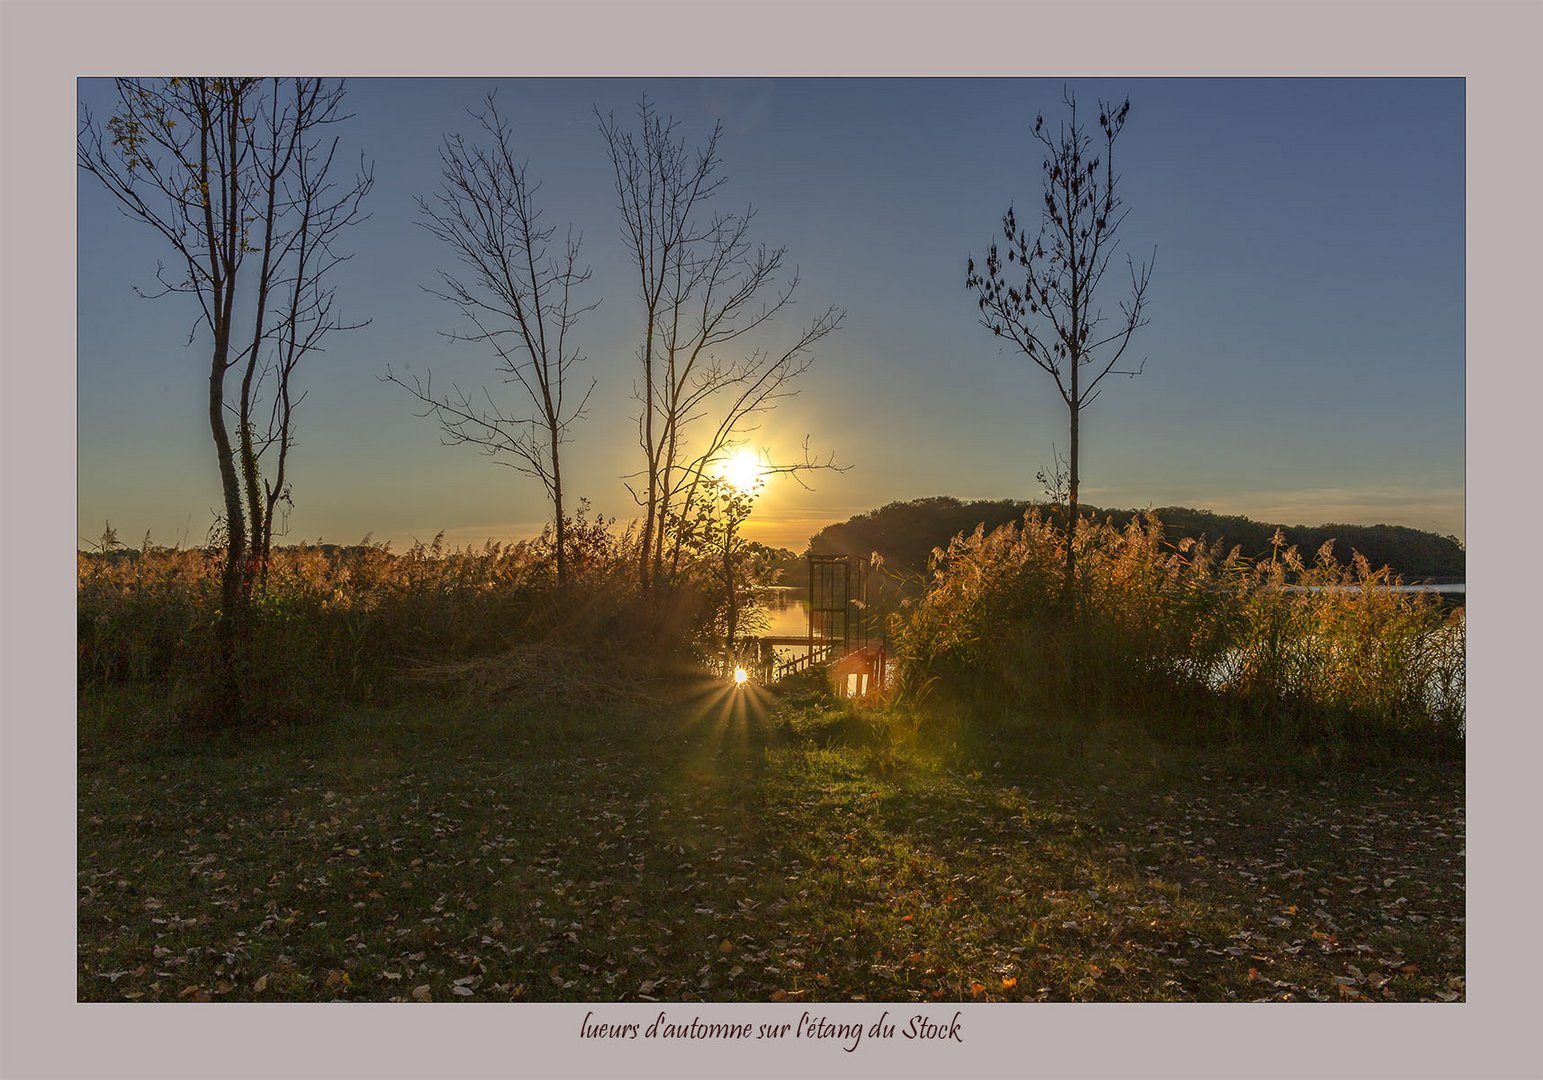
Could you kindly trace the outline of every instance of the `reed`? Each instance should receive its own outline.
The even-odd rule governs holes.
[[[1078,590],[1069,606],[1060,591],[1065,539],[1063,532],[1032,509],[1021,522],[961,535],[933,554],[926,593],[892,619],[901,690],[919,697],[923,689],[1046,726],[1083,729],[1110,717],[1138,723],[1160,736],[1186,742],[1226,742],[1339,753],[1396,745],[1441,753],[1460,751],[1465,729],[1465,621],[1462,607],[1451,611],[1432,594],[1399,591],[1400,579],[1386,568],[1374,569],[1359,555],[1341,565],[1326,543],[1309,564],[1278,535],[1270,557],[1251,561],[1218,543],[1188,537],[1170,542],[1156,516],[1139,514],[1124,526],[1088,521],[1077,530]]]
[[[577,701],[589,693],[597,668],[637,661],[665,669],[709,650],[721,622],[714,567],[687,564],[668,593],[642,597],[634,577],[636,535],[582,509],[567,523],[569,581],[557,584],[552,529],[531,540],[454,549],[441,536],[399,552],[369,538],[351,547],[305,544],[277,549],[257,590],[241,644],[238,677],[254,716],[278,722],[312,718],[346,705],[370,705],[427,682],[481,683],[493,694],[540,668],[549,694],[572,690]],[[157,547],[147,542],[136,550],[105,542],[100,550],[78,554],[78,689],[82,700],[111,698],[130,688],[158,700],[157,712],[185,719],[196,715],[209,684],[219,606],[221,551]]]

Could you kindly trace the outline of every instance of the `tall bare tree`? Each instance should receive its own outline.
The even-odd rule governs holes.
[[[1118,369],[1136,330],[1146,324],[1145,312],[1152,262],[1137,264],[1126,256],[1130,287],[1118,304],[1118,315],[1106,314],[1101,305],[1106,274],[1127,212],[1115,192],[1120,179],[1113,166],[1114,146],[1131,109],[1128,99],[1117,107],[1100,101],[1098,123],[1103,137],[1097,142],[1078,115],[1074,95],[1062,94],[1069,115],[1052,134],[1039,114],[1031,134],[1044,149],[1042,210],[1036,233],[1023,226],[1011,204],[1002,219],[1003,247],[991,243],[983,271],[969,258],[965,286],[977,294],[981,323],[996,336],[1005,337],[1053,378],[1070,415],[1066,483],[1068,502],[1064,588],[1068,601],[1073,597],[1076,579],[1075,547],[1080,477],[1080,422],[1083,411],[1102,392],[1104,379],[1111,374],[1138,375],[1142,368]]]
[[[580,242],[569,228],[560,252],[551,252],[556,226],[544,226],[533,198],[541,185],[530,180],[526,164],[517,157],[514,136],[491,95],[476,115],[487,144],[473,144],[457,133],[446,137],[441,148],[442,186],[432,199],[419,198],[420,225],[451,250],[465,272],[440,271],[443,290],[434,293],[454,306],[473,329],[450,337],[491,347],[506,382],[519,384],[533,409],[528,414],[504,410],[486,388],[474,396],[453,385],[449,394],[435,394],[431,378],[404,380],[388,370],[385,379],[409,390],[439,420],[446,444],[469,444],[542,484],[553,509],[558,582],[568,581],[568,556],[561,451],[576,421],[583,418],[594,381],[577,394],[570,385],[572,367],[583,360],[571,336],[578,319],[599,304],[579,305],[574,292],[591,278],[589,268],[579,269]]]
[[[679,530],[671,543],[672,523],[701,503],[694,496],[710,468],[753,429],[758,416],[795,391],[792,383],[810,367],[812,346],[839,327],[845,313],[828,306],[776,347],[756,343],[793,304],[800,277],[786,268],[786,249],[753,242],[749,234],[755,211],[715,212],[709,206],[724,182],[716,149],[722,128],[716,126],[704,145],[693,153],[677,133],[677,125],[644,99],[638,108],[636,132],[624,130],[614,117],[599,117],[612,165],[625,241],[637,272],[644,321],[637,355],[641,365],[639,440],[645,458],[633,495],[644,510],[638,578],[645,591],[667,576],[666,551],[679,552]],[[809,458],[776,470],[790,472],[831,466]]]
[[[218,639],[221,710],[229,719],[243,715],[234,656],[253,588],[265,576],[278,506],[291,503],[288,457],[294,434],[294,412],[304,395],[295,386],[296,369],[330,331],[356,328],[338,315],[330,273],[348,258],[334,247],[343,230],[361,219],[360,204],[372,186],[372,172],[362,161],[356,174],[341,180],[334,170],[340,141],[330,130],[343,120],[344,84],[317,79],[219,78],[117,79],[114,113],[101,125],[83,108],[77,143],[77,165],[101,181],[127,215],[155,229],[172,253],[172,264],[157,266],[158,295],[191,294],[199,313],[188,342],[208,334],[208,419],[223,487],[225,554]]]

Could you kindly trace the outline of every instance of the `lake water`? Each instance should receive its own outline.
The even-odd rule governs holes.
[[[799,588],[779,588],[768,590],[763,599],[770,625],[764,632],[766,636],[794,636],[807,635],[809,631],[808,603],[806,590]]]
[[[807,591],[799,587],[775,587],[766,591],[762,597],[768,619],[768,626],[763,632],[765,636],[783,637],[808,635],[809,627]],[[1390,587],[1391,591],[1404,593],[1431,592],[1457,602],[1465,599],[1466,583],[1447,583],[1443,584],[1410,584]],[[1288,591],[1321,591],[1327,588],[1337,591],[1348,587],[1336,586],[1288,586]]]
[[[1446,584],[1407,584],[1383,587],[1389,591],[1397,593],[1414,593],[1427,592],[1456,597],[1465,597],[1466,583],[1448,583]],[[1356,586],[1286,586],[1287,591],[1299,592],[1304,591],[1356,591]]]

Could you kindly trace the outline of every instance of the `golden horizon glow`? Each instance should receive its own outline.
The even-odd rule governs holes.
[[[742,446],[735,449],[730,456],[719,462],[716,473],[741,494],[752,494],[763,484],[769,471],[761,463],[758,454],[747,447]]]

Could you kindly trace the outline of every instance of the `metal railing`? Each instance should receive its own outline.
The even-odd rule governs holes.
[[[772,677],[773,682],[810,669],[830,658],[833,651],[833,643],[813,643],[808,650],[803,654],[778,661],[773,670]]]

